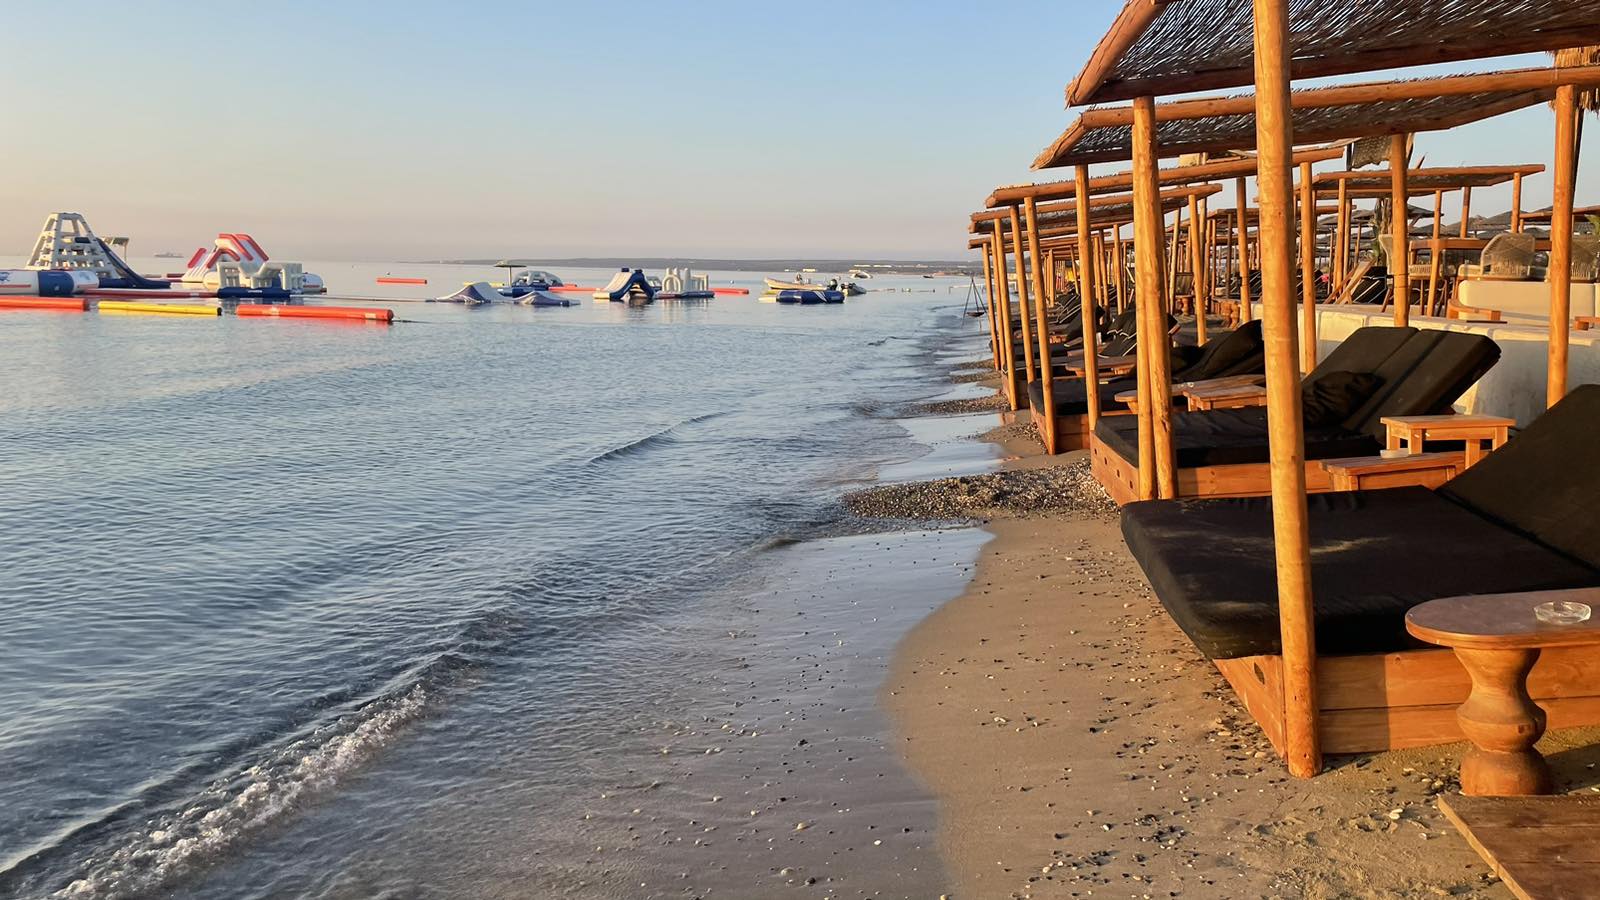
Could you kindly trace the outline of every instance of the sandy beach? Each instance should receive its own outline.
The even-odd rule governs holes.
[[[1116,515],[1092,496],[1042,506],[1003,488],[992,488],[967,511],[985,516],[994,539],[985,546],[969,589],[920,623],[899,646],[879,700],[893,715],[900,750],[939,800],[939,849],[952,878],[952,897],[1510,897],[1434,806],[1436,794],[1455,791],[1460,745],[1331,759],[1329,772],[1311,781],[1291,778],[1258,728],[1235,703],[1227,684],[1162,611],[1118,534]],[[990,433],[1012,456],[998,483],[1063,482],[1081,485],[1082,453],[1044,459],[1024,428],[1012,423]],[[1579,730],[1548,736],[1543,745],[1565,790],[1590,790],[1596,781],[1594,734]]]

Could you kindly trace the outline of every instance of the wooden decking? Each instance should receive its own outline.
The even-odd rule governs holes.
[[[1564,900],[1600,895],[1600,796],[1568,796],[1501,798],[1440,797],[1439,808],[1517,897],[1527,900]]]

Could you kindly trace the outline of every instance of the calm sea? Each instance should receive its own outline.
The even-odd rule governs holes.
[[[925,451],[885,411],[939,391],[926,344],[958,318],[964,280],[874,279],[876,291],[842,306],[797,308],[758,302],[758,276],[717,272],[716,283],[754,287],[752,296],[632,308],[585,298],[569,309],[481,308],[395,302],[396,325],[0,312],[0,734],[0,896],[360,896],[372,882],[341,882],[358,859],[404,870],[400,857],[428,844],[419,822],[473,820],[463,803],[489,803],[514,784],[522,805],[584,785],[587,763],[666,690],[668,631],[733,587],[760,579],[770,547],[839,531],[838,494]],[[315,264],[336,295],[421,298],[498,274],[451,267]],[[380,290],[373,278],[386,272],[430,277],[430,286]],[[596,285],[607,273],[571,271],[567,280]]]

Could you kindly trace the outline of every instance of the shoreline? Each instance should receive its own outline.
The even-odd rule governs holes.
[[[978,491],[966,509],[991,536],[964,592],[915,625],[897,647],[878,701],[890,715],[905,762],[938,798],[938,845],[956,897],[1207,896],[1386,897],[1399,896],[1509,896],[1434,806],[1437,794],[1458,790],[1459,745],[1331,759],[1328,773],[1310,781],[1292,778],[1221,678],[1163,611],[1122,542],[1115,513],[1087,502],[1038,505],[1030,496]],[[1083,453],[1044,458],[1024,417],[978,438],[1002,446],[1007,459],[997,475],[949,481],[1068,483],[1058,473],[1084,467]],[[1582,754],[1583,735],[1547,737],[1548,752]],[[1565,768],[1594,768],[1589,754],[1572,758]]]

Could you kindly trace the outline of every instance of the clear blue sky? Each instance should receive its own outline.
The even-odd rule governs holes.
[[[100,233],[132,235],[136,253],[193,249],[219,230],[250,230],[278,257],[382,259],[496,255],[966,256],[964,218],[996,184],[1061,176],[1027,171],[1028,162],[1070,121],[1061,95],[1115,12],[1115,3],[817,2],[784,6],[716,1],[682,4],[597,2],[473,3],[281,2],[235,5],[82,2],[69,18],[51,4],[12,4],[0,72],[13,89],[0,200],[0,255],[25,253],[42,218],[53,210],[83,211]],[[1550,114],[1542,108],[1479,126],[1469,135],[1423,141],[1429,164],[1548,161]],[[1548,203],[1548,179],[1529,187],[1529,205]]]

